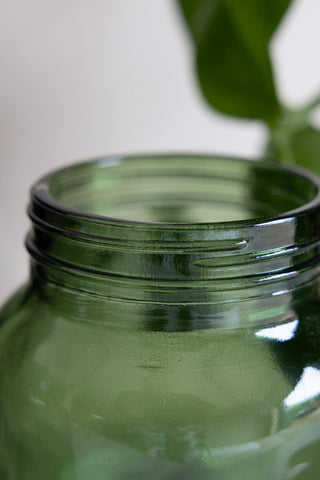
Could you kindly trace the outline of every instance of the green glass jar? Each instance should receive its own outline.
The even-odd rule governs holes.
[[[33,225],[26,242],[31,258],[31,280],[8,301],[1,313],[0,344],[0,479],[5,480],[192,480],[319,480],[320,468],[320,306],[319,301],[320,181],[310,173],[269,163],[204,156],[171,156],[104,158],[60,170],[40,180],[32,189],[29,213]]]

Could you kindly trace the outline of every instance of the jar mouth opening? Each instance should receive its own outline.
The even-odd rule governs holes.
[[[32,190],[32,201],[64,215],[68,215],[88,223],[108,223],[149,228],[201,228],[222,229],[288,218],[304,214],[320,204],[320,178],[301,168],[281,165],[270,162],[204,155],[172,155],[111,156],[95,159],[58,170],[44,177],[36,183]]]
[[[223,295],[231,302],[271,295],[282,295],[319,274],[320,256],[320,179],[308,171],[295,167],[286,167],[272,162],[197,155],[181,155],[174,154],[100,158],[59,170],[41,179],[32,189],[29,215],[32,221],[32,228],[25,242],[35,265],[55,283],[63,282],[75,289],[96,292],[101,288],[101,294],[118,300],[157,304],[221,303]]]

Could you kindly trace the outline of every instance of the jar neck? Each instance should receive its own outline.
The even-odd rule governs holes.
[[[39,181],[33,188],[29,213],[34,227],[27,237],[27,247],[33,258],[32,264],[33,278],[42,284],[51,283],[51,301],[59,286],[69,292],[70,302],[75,294],[97,299],[105,306],[105,300],[116,302],[121,315],[152,316],[171,316],[174,325],[179,317],[188,318],[194,328],[227,327],[274,323],[289,320],[294,315],[292,306],[298,292],[304,296],[314,290],[309,287],[319,273],[320,206],[318,179],[306,173],[261,162],[201,157],[141,158],[113,158],[87,163],[59,171]],[[190,223],[179,222],[199,199],[207,210],[229,211],[242,212],[244,220]],[[128,203],[139,203],[144,207],[136,210],[145,217],[148,200],[152,207],[154,222],[125,220],[100,215],[101,210],[109,211],[127,198]],[[171,204],[176,216],[173,222],[158,222],[159,216],[172,215]],[[256,215],[257,204],[261,211],[261,221],[245,217]],[[127,193],[129,185],[133,193]],[[236,196],[230,202],[230,195]]]

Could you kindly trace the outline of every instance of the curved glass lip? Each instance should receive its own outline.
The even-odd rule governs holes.
[[[117,225],[154,229],[207,229],[214,230],[247,227],[278,222],[284,222],[307,215],[313,215],[315,209],[320,208],[320,176],[313,172],[299,166],[279,163],[267,158],[249,158],[225,155],[190,152],[186,153],[174,152],[162,153],[125,154],[90,157],[84,160],[73,162],[69,165],[55,170],[41,177],[31,188],[31,202],[36,201],[44,207],[54,211],[59,214],[77,218],[89,223],[98,222],[105,225]],[[236,161],[257,164],[278,170],[287,172],[302,177],[316,187],[316,194],[313,199],[297,208],[276,215],[239,220],[212,222],[192,222],[188,223],[178,222],[156,222],[132,220],[91,213],[72,207],[67,206],[55,199],[50,192],[50,182],[58,176],[73,169],[90,167],[103,168],[115,166],[121,163],[137,160],[141,161],[169,159],[170,157],[178,160],[195,159]]]

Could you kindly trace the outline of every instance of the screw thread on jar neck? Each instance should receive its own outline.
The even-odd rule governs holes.
[[[27,247],[33,258],[34,275],[73,290],[79,290],[123,303],[130,302],[155,311],[160,304],[170,306],[171,312],[189,308],[195,321],[202,325],[225,322],[225,318],[248,318],[248,313],[258,301],[279,315],[281,310],[288,310],[293,290],[302,289],[318,275],[319,263],[320,212],[319,179],[306,172],[265,162],[201,156],[163,156],[159,157],[112,157],[81,164],[58,171],[42,179],[33,187],[29,212],[33,227],[27,238]]]

